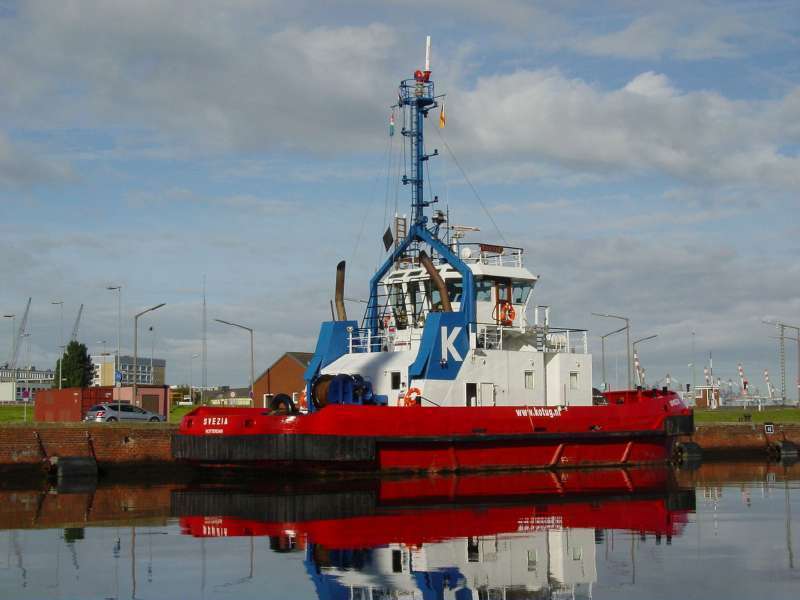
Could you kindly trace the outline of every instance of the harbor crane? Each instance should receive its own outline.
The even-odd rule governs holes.
[[[81,304],[71,333],[70,342],[77,341],[78,332],[84,304]]]
[[[21,344],[19,343],[24,337],[29,315],[29,312],[32,298],[29,297],[24,314],[17,332],[15,335],[10,364],[9,367],[12,372],[16,372],[17,361]]]

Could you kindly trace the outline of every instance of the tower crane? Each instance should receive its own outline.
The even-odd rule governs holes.
[[[85,304],[81,304],[71,333],[70,342],[77,341],[78,331],[83,309]]]
[[[29,297],[24,314],[14,340],[14,346],[12,352],[11,360],[9,366],[11,371],[15,373],[20,347],[20,342],[23,338],[27,325],[30,307],[32,299]]]

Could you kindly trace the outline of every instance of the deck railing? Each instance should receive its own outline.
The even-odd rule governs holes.
[[[581,352],[588,355],[588,332],[582,329],[547,327],[519,327],[498,325],[493,323],[474,323],[469,328],[475,335],[477,348],[493,350],[509,349],[509,340],[513,339],[516,346],[532,346],[538,351],[546,352],[569,353]],[[358,328],[348,327],[347,332],[348,353],[366,353],[388,351],[396,351],[410,349],[413,344],[420,341],[422,336],[422,329],[384,330],[376,334],[369,328]]]

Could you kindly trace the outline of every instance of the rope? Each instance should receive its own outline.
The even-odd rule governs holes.
[[[447,142],[444,138],[439,128],[436,129],[438,135],[451,157],[478,201],[486,215],[496,230],[500,238],[503,240],[504,244],[509,245],[509,244],[486,206],[482,200],[475,187],[470,180]]]
[[[375,199],[375,194],[380,174],[379,174],[374,178],[372,189],[369,195],[369,202],[367,206],[367,210],[364,213],[351,256],[350,263],[354,262],[356,254],[362,238],[365,227],[365,225]],[[385,150],[383,154],[382,161],[385,160],[387,155],[391,156],[392,137],[390,136]]]

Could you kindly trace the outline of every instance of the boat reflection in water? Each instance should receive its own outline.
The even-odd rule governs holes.
[[[674,482],[671,470],[665,469],[643,469],[517,473],[408,479],[340,481],[269,489],[198,488],[173,492],[173,514],[179,515],[182,532],[198,537],[269,536],[273,551],[305,551],[307,568],[321,599],[435,598],[474,599],[546,598],[589,598],[597,576],[595,549],[609,530],[622,529],[667,540],[681,533],[694,504],[694,490],[681,490]]]

